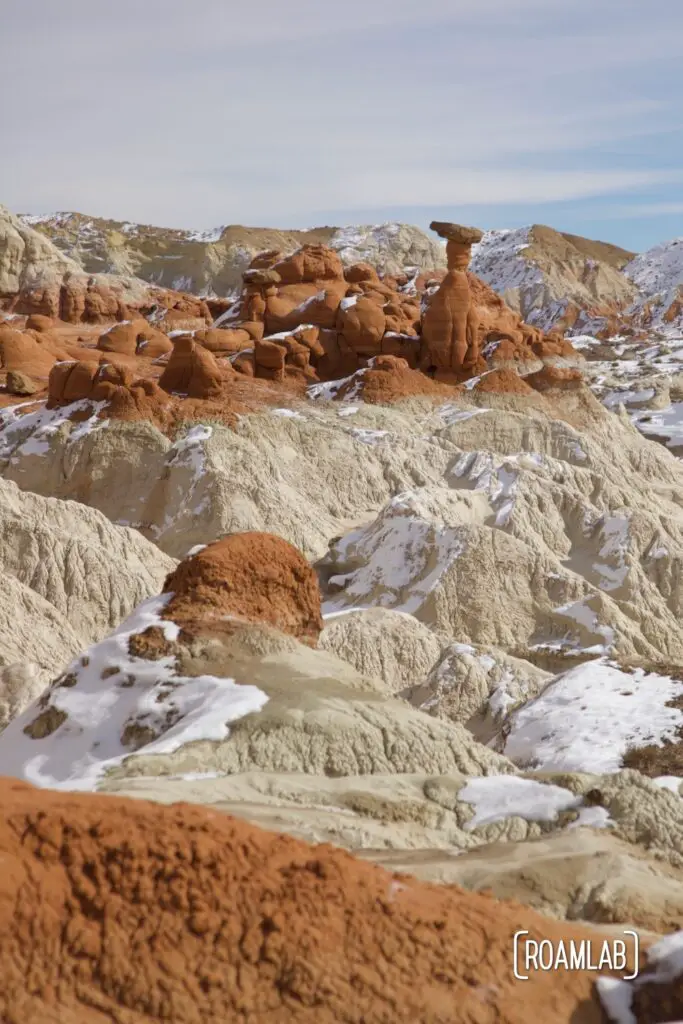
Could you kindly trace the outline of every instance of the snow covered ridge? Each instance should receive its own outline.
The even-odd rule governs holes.
[[[638,255],[624,267],[623,273],[630,278],[643,294],[648,296],[665,295],[683,283],[683,238],[676,238],[653,247],[644,253]]]
[[[180,627],[160,616],[173,594],[164,594],[143,602],[111,635],[75,659],[48,691],[5,729],[0,750],[0,774],[23,778],[36,785],[73,790],[94,790],[106,772],[120,764],[132,752],[142,749],[145,754],[173,753],[186,743],[200,740],[219,741],[229,736],[228,723],[261,709],[269,698],[254,686],[236,684],[234,680],[208,675],[185,677],[177,673],[173,654],[156,659],[131,654],[130,639],[152,627],[161,631],[164,641],[176,641]]]
[[[604,774],[618,772],[628,750],[649,745],[661,746],[667,742],[675,742],[683,725],[683,712],[670,703],[683,695],[683,682],[638,668],[627,670],[604,657],[580,665],[557,677],[540,695],[513,714],[503,749],[504,754],[519,765],[541,771],[582,772]]]
[[[539,285],[543,283],[543,276],[539,268],[532,262],[519,255],[531,245],[530,233],[531,226],[516,229],[493,230],[485,232],[481,242],[475,244],[472,248],[471,271],[487,283],[498,293],[503,295],[513,289]]]
[[[330,247],[336,250],[345,266],[366,261],[382,272],[394,273],[399,269],[407,272],[408,268],[431,270],[442,269],[446,267],[445,248],[440,241],[416,227],[396,222],[373,225],[350,226],[337,229],[329,242]]]
[[[99,418],[107,403],[102,401],[98,402],[82,399],[67,406],[48,410],[44,402],[26,402],[0,410],[0,460],[7,459],[16,462],[28,455],[45,455],[49,453],[52,441],[67,422],[72,424],[69,440],[70,444],[96,430],[106,428],[110,421]],[[71,419],[71,415],[86,412],[89,416],[78,423]],[[33,412],[21,414],[16,411],[26,407],[33,407]]]

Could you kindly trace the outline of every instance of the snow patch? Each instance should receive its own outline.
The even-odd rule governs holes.
[[[76,679],[65,686],[56,682],[49,691],[51,707],[66,713],[66,719],[48,736],[37,741],[23,732],[41,710],[37,701],[5,729],[0,747],[0,774],[23,778],[36,785],[68,790],[94,790],[104,774],[132,754],[121,740],[128,726],[151,730],[154,737],[140,748],[145,754],[170,754],[189,742],[224,740],[229,734],[228,723],[262,709],[269,698],[255,686],[239,685],[232,679],[211,676],[185,677],[177,674],[173,655],[154,660],[130,655],[129,638],[153,626],[161,629],[167,641],[175,640],[180,629],[172,622],[161,618],[161,613],[173,595],[165,594],[145,601],[108,638],[90,648],[67,667],[65,675]]]
[[[579,807],[583,799],[564,788],[510,775],[496,775],[486,777],[471,778],[458,794],[458,800],[474,805],[474,817],[464,826],[467,831],[513,817],[521,817],[528,821],[554,822],[561,811]]]
[[[626,672],[605,657],[580,665],[559,676],[536,698],[513,714],[503,752],[518,765],[532,766],[534,770],[580,772],[603,774],[618,772],[628,749],[653,744],[660,747],[667,741],[675,742],[683,722],[683,712],[667,704],[683,694],[683,683],[639,668]]]

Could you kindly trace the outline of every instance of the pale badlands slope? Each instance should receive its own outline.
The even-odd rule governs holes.
[[[416,398],[391,408],[364,404],[361,384],[353,401],[312,400],[241,417],[233,431],[216,424],[197,425],[173,442],[146,423],[75,426],[61,412],[21,418],[4,413],[2,471],[7,484],[92,506],[112,523],[138,527],[158,548],[118,525],[107,525],[112,538],[135,537],[159,558],[158,566],[228,532],[263,529],[293,542],[319,569],[325,628],[315,649],[264,626],[242,626],[230,636],[190,643],[163,615],[164,598],[141,606],[115,634],[103,639],[116,618],[67,652],[60,681],[42,703],[27,708],[0,737],[0,771],[67,788],[102,788],[166,801],[200,801],[309,839],[327,839],[430,875],[518,895],[553,915],[632,922],[659,932],[675,926],[682,916],[683,809],[678,778],[650,778],[622,767],[629,750],[671,750],[674,763],[681,729],[681,565],[683,561],[683,467],[663,446],[646,440],[625,416],[606,409],[588,390],[525,398],[482,394],[473,389],[440,407]],[[160,630],[172,653],[131,652],[131,639],[152,625]],[[654,776],[683,775],[655,763]],[[521,855],[516,844],[543,839]],[[571,879],[584,871],[580,895]],[[454,860],[444,850],[472,851]]]
[[[88,273],[109,273],[136,276],[152,284],[202,295],[237,295],[242,287],[242,274],[258,251],[278,249],[287,255],[305,243],[323,243],[338,251],[344,265],[368,261],[381,272],[399,274],[408,271],[445,269],[445,253],[442,244],[415,226],[393,222],[376,225],[354,225],[341,228],[322,227],[305,230],[286,230],[228,225],[205,231],[170,229],[90,217],[78,213],[63,212],[41,216],[25,215],[21,218]]]

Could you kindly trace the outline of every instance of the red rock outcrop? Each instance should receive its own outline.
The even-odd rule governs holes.
[[[40,332],[47,332],[53,330],[55,327],[57,322],[52,318],[38,314],[33,315],[28,317],[26,321],[25,328],[28,330],[34,330]]]
[[[164,333],[151,325],[143,317],[132,320],[115,324],[99,337],[97,345],[97,350],[124,355],[133,356],[139,353],[151,358],[173,351],[173,343]]]
[[[406,360],[388,355],[380,355],[373,360],[370,367],[359,371],[343,384],[337,393],[336,398],[342,400],[351,396],[371,404],[391,404],[400,400],[416,396],[445,397],[452,395],[452,387],[447,384],[435,381],[424,374],[410,368]]]
[[[220,395],[224,381],[234,372],[228,363],[220,367],[213,354],[194,341],[190,335],[181,335],[175,339],[173,350],[165,369],[159,380],[160,387],[169,393],[179,393],[194,398],[206,399]]]
[[[152,380],[137,377],[130,367],[113,361],[104,361],[100,363],[72,361],[56,364],[49,375],[47,408],[67,406],[74,402],[85,400],[106,403],[106,415],[107,419],[132,420],[146,419],[163,429],[170,427],[174,409],[169,396]]]
[[[306,643],[315,644],[323,627],[319,586],[316,573],[301,553],[287,541],[272,534],[256,532],[245,532],[226,536],[183,561],[166,580],[163,591],[174,594],[163,615],[191,631],[199,623],[214,622],[232,618],[242,621],[265,623],[293,636]]]
[[[466,272],[471,258],[471,247],[484,236],[478,229],[440,222],[432,222],[431,227],[442,237],[447,239],[448,270],[436,293],[431,297],[422,321],[423,354],[422,365],[424,369],[453,374],[470,376],[477,363],[480,343],[478,309],[470,292],[469,278]]]
[[[33,377],[46,379],[55,363],[60,360],[72,359],[75,353],[80,351],[78,346],[71,346],[61,343],[48,331],[41,332],[16,329],[8,325],[0,325],[0,367],[7,372],[14,371],[21,372]]]
[[[484,394],[508,394],[526,396],[533,394],[533,388],[527,382],[528,378],[522,378],[515,370],[508,368],[502,368],[493,370],[484,374],[478,382],[474,385],[473,392]]]
[[[558,367],[551,365],[546,365],[540,370],[525,377],[525,382],[535,390],[542,392],[552,390],[578,390],[583,388],[583,377],[580,371],[574,368],[566,367]]]
[[[524,929],[535,941],[595,938],[590,930],[549,920],[525,908],[451,886],[440,887],[386,871],[329,845],[313,847],[291,837],[260,829],[207,808],[182,804],[167,806],[109,796],[53,792],[5,778],[1,782],[0,856],[4,867],[0,879],[0,1019],[7,1024],[134,1024],[243,1022],[251,1024],[423,1024],[520,1024],[533,1018],[558,1024],[600,1024],[604,1019],[589,971],[532,971],[528,981],[513,980],[513,933]],[[655,1000],[638,1022],[666,1020]]]

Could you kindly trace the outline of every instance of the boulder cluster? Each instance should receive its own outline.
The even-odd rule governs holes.
[[[357,387],[357,373],[365,374],[361,389],[366,400],[380,402],[411,394],[434,394],[494,367],[532,373],[549,364],[567,365],[577,358],[572,346],[560,334],[546,334],[527,324],[486,285],[467,270],[473,245],[482,237],[479,229],[435,221],[431,226],[446,242],[448,269],[434,274],[381,275],[367,262],[344,266],[336,250],[319,243],[306,244],[288,257],[275,250],[259,253],[244,273],[241,295],[226,308],[227,300],[215,304],[216,321],[204,300],[178,294],[171,309],[166,304],[147,309],[145,317],[125,304],[117,291],[103,292],[94,277],[85,292],[71,295],[68,273],[62,280],[59,300],[49,292],[29,303],[34,312],[25,320],[16,314],[0,325],[0,367],[5,371],[7,392],[28,396],[47,391],[48,408],[84,399],[105,401],[120,418],[140,415],[160,421],[170,398],[227,403],[250,384],[278,385],[300,393],[310,384],[347,379],[337,397]],[[98,337],[98,324],[110,322]]]
[[[403,359],[408,367],[453,384],[488,368],[483,356],[486,347],[500,349],[498,361],[517,363],[574,354],[571,346],[559,335],[548,335],[526,324],[489,288],[467,271],[472,245],[483,236],[479,229],[435,221],[431,226],[446,241],[448,268],[446,274],[381,276],[369,264],[361,263],[344,268],[337,253],[323,245],[306,245],[287,258],[274,251],[259,254],[245,272],[242,293],[233,307],[216,323],[220,330],[205,332],[197,339],[214,352],[229,354],[236,371],[279,382],[292,375],[311,381],[335,379],[353,374],[379,355]]]

